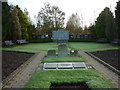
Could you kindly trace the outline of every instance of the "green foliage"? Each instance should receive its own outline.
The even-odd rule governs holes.
[[[11,28],[12,36],[12,40],[15,41],[21,39],[21,24],[20,26],[18,15],[17,17],[18,12],[16,8],[14,7],[10,7],[12,8],[11,13]]]
[[[42,8],[41,9],[39,13],[38,14],[37,20],[38,20],[37,26],[42,30],[47,31],[55,30],[58,29],[63,28],[64,22],[65,17],[64,19],[65,13],[60,10],[59,7],[55,6],[51,6],[49,3],[45,3],[44,7]]]
[[[11,32],[10,28],[11,26],[10,27],[11,23],[11,17],[10,19],[11,16],[10,11],[10,7],[7,2],[2,2],[2,41],[9,39],[11,39]]]
[[[49,88],[52,82],[53,83],[76,83],[85,82],[89,85],[87,86],[92,89],[93,88],[114,88],[112,84],[107,81],[103,76],[96,71],[94,70],[82,69],[78,69],[80,70],[48,70],[40,71],[36,72],[25,86],[25,88]]]
[[[35,32],[35,25],[31,25],[31,24],[27,27],[28,29],[29,40],[33,39],[32,38],[32,33]]]
[[[95,24],[95,29],[97,39],[98,38],[106,38],[105,31],[105,25],[106,27],[105,23],[106,25],[105,20],[105,14],[103,10],[99,15],[99,18],[98,16],[97,20]]]
[[[24,13],[23,12],[19,7],[18,4],[15,8],[15,6],[9,6],[7,2],[3,2],[2,5],[2,39],[3,41],[7,40],[11,40],[15,41],[19,39],[24,39],[28,40],[29,38],[28,30],[30,27],[30,25],[32,25],[29,21],[27,15]]]
[[[19,8],[18,4],[16,7],[18,11],[18,16],[21,27],[22,37],[22,39],[24,39],[28,40],[29,38],[28,32],[28,28],[27,28],[29,25],[28,19],[26,15],[25,16],[25,12],[24,14],[23,11]]]
[[[105,14],[105,18],[106,24],[105,29],[106,37],[110,40],[116,39],[117,37],[117,33],[115,25],[115,22],[113,14],[110,10],[110,9],[106,7],[104,10]]]
[[[53,40],[49,38],[43,38],[41,39],[33,39],[29,40],[29,42],[34,43],[44,43],[53,42]]]
[[[117,4],[115,12],[116,19],[117,29],[118,35],[120,40],[120,1],[118,1]]]
[[[117,34],[115,26],[115,21],[113,15],[113,14],[107,6],[99,15],[99,18],[98,16],[97,20],[95,24],[95,29],[97,39],[98,38],[108,38],[106,39],[111,40],[117,38],[116,34]]]
[[[96,38],[95,27],[95,25],[90,25],[88,29],[92,34],[92,37],[95,38]]]

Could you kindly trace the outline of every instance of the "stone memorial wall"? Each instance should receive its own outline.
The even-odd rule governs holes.
[[[67,31],[60,29],[62,30],[54,31],[52,33],[52,40],[59,43],[63,43],[68,41],[69,39],[69,31]]]

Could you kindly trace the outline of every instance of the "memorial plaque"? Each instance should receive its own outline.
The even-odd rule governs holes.
[[[67,42],[69,39],[69,31],[61,30],[57,30],[59,31],[53,31],[52,34],[52,38],[55,42],[62,43]]]
[[[56,51],[54,50],[49,50],[47,56],[50,57],[56,57]]]
[[[62,30],[52,31],[52,40],[58,43],[58,57],[67,57],[68,56],[68,52],[67,45],[64,43],[67,42],[69,39],[69,31],[64,30],[60,29]],[[51,50],[49,51],[48,52],[48,57],[52,57],[56,56],[56,52],[52,50]]]
[[[58,64],[58,69],[64,69],[62,68],[67,69],[72,69],[73,67],[72,63],[61,63],[63,64]]]
[[[57,68],[57,64],[55,63],[44,63],[44,64],[43,68],[44,67],[43,69],[56,69]]]
[[[67,57],[68,56],[68,52],[67,45],[59,45],[58,48],[58,57]]]
[[[74,62],[76,63],[72,63],[74,67],[74,69],[83,69],[81,68],[86,69],[87,69],[87,67],[84,62]]]
[[[43,70],[46,70],[49,69],[47,70],[52,69],[87,69],[87,67],[84,62],[61,62],[57,63],[44,63]]]

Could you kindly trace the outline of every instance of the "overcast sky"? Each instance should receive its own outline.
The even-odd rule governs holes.
[[[109,7],[110,7],[111,11],[114,12],[116,6],[116,2],[119,0],[9,0],[7,1],[11,4],[12,3],[14,5],[19,5],[19,6],[23,11],[25,7],[26,8],[27,8],[28,11],[33,22],[34,22],[34,18],[35,14],[37,17],[39,10],[40,12],[41,7],[43,7],[45,2],[49,2],[52,5],[57,5],[61,10],[65,12],[65,23],[66,23],[68,19],[71,15],[73,13],[78,13],[79,17],[82,18],[83,16],[83,26],[87,25],[88,26],[91,24],[89,23],[93,23],[96,18],[97,18],[99,14],[106,6]]]

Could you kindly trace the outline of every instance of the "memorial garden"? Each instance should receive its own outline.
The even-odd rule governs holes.
[[[59,48],[59,43],[55,41],[50,43],[31,43],[19,45],[7,46],[2,48],[3,52],[3,68],[2,66],[3,72],[3,81],[12,73],[19,67],[28,60],[31,56],[33,57],[38,53],[40,53],[40,51],[45,51],[46,53],[43,59],[42,60],[38,59],[42,64],[42,66],[40,66],[36,67],[36,72],[32,75],[30,79],[24,87],[27,88],[50,88],[51,90],[54,88],[62,88],[60,87],[69,88],[82,88],[86,89],[99,88],[115,88],[114,85],[111,84],[109,80],[108,80],[101,74],[95,68],[95,67],[89,64],[85,57],[80,54],[79,51],[87,52],[91,53],[107,63],[118,70],[119,70],[118,58],[118,54],[119,50],[118,51],[119,46],[108,44],[110,43],[106,43],[86,42],[65,42],[60,40],[60,44],[61,42],[68,46],[65,48],[62,46],[62,48]],[[73,52],[72,53],[72,49],[73,51],[77,50],[78,51],[77,53]],[[63,55],[65,52],[68,54]],[[67,52],[65,50],[65,49],[67,50]],[[61,54],[57,54],[60,53],[62,53]],[[114,63],[111,62],[115,61],[114,62]],[[107,52],[109,53],[104,53]]]
[[[120,11],[120,1],[118,1],[116,7],[115,13],[116,17],[113,16],[113,14],[107,6],[99,15],[94,24],[90,25],[89,27],[85,26],[84,28],[79,25],[79,16],[76,14],[72,14],[67,23],[65,28],[64,25],[65,13],[58,8],[60,7],[55,6],[51,6],[50,3],[46,3],[44,7],[40,9],[40,12],[38,12],[37,23],[36,27],[31,21],[30,22],[29,13],[25,8],[24,13],[18,5],[15,6],[13,5],[10,6],[7,2],[2,3],[2,10],[3,16],[2,27],[3,25],[2,32],[2,41],[0,44],[0,49],[2,52],[2,88],[4,89],[15,88],[32,89],[36,88],[41,89],[50,89],[48,90],[61,89],[89,90],[100,89],[108,89],[119,90],[119,83],[120,67],[119,63],[120,43],[120,23],[119,25],[120,15],[118,14]],[[8,18],[9,22],[5,23]]]

